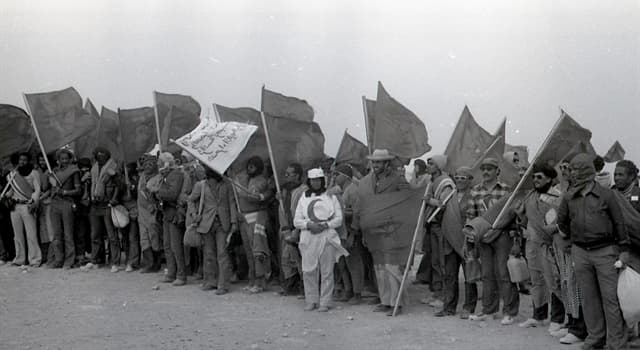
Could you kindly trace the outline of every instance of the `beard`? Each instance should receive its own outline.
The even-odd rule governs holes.
[[[535,187],[536,192],[541,193],[547,193],[551,187],[552,183],[550,182],[546,183],[546,184],[539,187]]]
[[[24,177],[24,176],[28,176],[33,170],[33,165],[29,164],[25,164],[27,165],[19,166],[17,169],[19,174]]]

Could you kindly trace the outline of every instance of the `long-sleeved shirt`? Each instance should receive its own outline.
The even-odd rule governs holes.
[[[32,189],[18,189],[14,187],[21,183],[14,179],[11,182],[11,188],[8,193],[8,196],[20,201],[24,201],[33,200],[34,203],[38,203],[40,198],[41,192],[41,186],[40,175],[36,170],[32,170],[28,176],[23,177],[31,188]],[[32,192],[29,199],[22,193],[27,193]],[[7,177],[7,181],[11,180],[14,175],[10,174]],[[16,177],[21,176],[16,171],[15,175]]]
[[[466,214],[467,222],[486,213],[488,209],[502,198],[509,194],[510,190],[510,186],[501,182],[497,182],[492,188],[488,188],[483,182],[473,187],[470,192],[470,198],[467,204],[467,210]]]
[[[568,192],[563,197],[558,210],[558,226],[561,231],[568,235],[572,243],[586,250],[596,249],[617,243],[623,250],[627,249],[629,238],[620,206],[611,190],[593,182],[588,186],[592,187],[584,194],[582,190],[576,193]]]

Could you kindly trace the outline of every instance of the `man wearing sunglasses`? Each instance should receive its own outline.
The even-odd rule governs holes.
[[[557,176],[556,170],[547,164],[536,164],[533,168],[532,175],[534,190],[527,195],[520,210],[521,223],[525,227],[522,234],[526,240],[525,250],[532,283],[531,291],[533,307],[533,316],[518,325],[525,328],[542,326],[550,311],[551,321],[548,331],[553,334],[563,328],[565,310],[559,280],[553,272],[560,270],[555,261],[554,242],[554,234],[558,232],[555,223],[547,223],[546,217],[548,212],[557,210],[560,202],[562,192],[551,184]],[[581,342],[586,334],[572,334],[563,339],[565,343],[570,344]],[[551,310],[548,304],[549,298],[551,302]]]
[[[468,240],[478,245],[482,266],[483,297],[482,310],[479,314],[472,315],[468,318],[473,321],[481,321],[498,312],[500,303],[500,296],[504,300],[502,325],[512,325],[518,313],[519,307],[519,297],[517,285],[511,282],[507,266],[507,261],[513,246],[513,241],[508,230],[489,230],[490,234],[483,234],[478,237],[471,231],[465,231]],[[500,172],[498,159],[486,158],[481,162],[482,182],[471,189],[471,199],[468,204],[467,215],[467,223],[478,217],[482,216],[502,199],[508,195],[511,189],[508,185],[497,180]]]

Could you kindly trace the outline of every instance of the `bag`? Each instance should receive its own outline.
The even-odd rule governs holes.
[[[510,255],[507,262],[508,272],[509,270],[510,279],[512,283],[519,283],[528,280],[530,276],[526,261],[523,257],[517,257]]]
[[[476,258],[472,259],[465,260],[464,271],[465,282],[470,283],[476,283],[482,281],[482,269],[480,261]]]
[[[201,234],[197,232],[198,224],[192,222],[186,229],[185,234],[183,238],[183,245],[190,247],[199,247],[203,245],[203,239]],[[204,200],[204,193],[206,182],[202,182],[200,198],[198,213],[198,216],[201,216],[203,208]]]
[[[626,266],[619,275],[617,288],[617,292],[620,306],[624,319],[628,325],[633,325],[640,322],[640,274],[630,267]]]
[[[117,228],[123,228],[127,226],[130,222],[128,210],[122,205],[111,206],[111,216],[113,224]]]

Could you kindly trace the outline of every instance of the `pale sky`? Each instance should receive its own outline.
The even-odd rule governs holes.
[[[640,16],[640,0],[590,1],[532,0],[446,1],[168,1],[45,1],[3,0],[0,10],[0,102],[25,107],[21,93],[50,91],[74,86],[84,98],[89,97],[97,107],[128,108],[153,105],[152,90],[191,95],[201,103],[205,115],[213,102],[232,107],[260,107],[260,86],[309,100],[326,137],[325,152],[334,156],[345,128],[361,141],[365,140],[361,95],[375,98],[377,81],[382,81],[388,92],[425,121],[434,153],[442,153],[465,103],[484,128],[494,133],[503,117],[508,117],[507,143],[528,145],[532,156],[558,117],[560,106],[594,134],[592,142],[601,155],[618,139],[631,159],[640,162]]]

